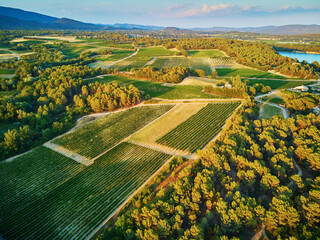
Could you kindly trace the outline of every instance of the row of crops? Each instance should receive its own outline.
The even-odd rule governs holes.
[[[210,58],[210,61],[211,65],[215,66],[224,65],[222,66],[227,65],[234,65],[235,63],[233,59],[232,58],[224,57],[222,58]]]
[[[53,143],[57,144],[67,149],[90,159],[94,158],[108,149],[116,145],[117,143],[143,127],[147,124],[171,109],[174,105],[152,105],[150,106],[144,106],[127,109],[126,111],[122,111],[110,114],[89,124],[66,135],[54,140]]]
[[[177,149],[182,150],[186,150],[192,153],[199,149],[201,149],[220,131],[226,120],[231,114],[239,105],[239,102],[233,102],[229,103],[223,103],[209,104],[187,120],[179,125],[174,129],[169,132],[155,142]]]
[[[0,224],[2,219],[6,216],[11,216],[31,203],[43,197],[48,192],[59,186],[74,176],[86,167],[60,154],[45,147],[41,146],[9,162],[0,162],[0,187],[1,191],[0,198]]]
[[[162,165],[172,157],[167,154],[129,143],[124,142],[100,157],[91,165],[85,168],[67,181],[45,194],[39,199],[35,198],[35,201],[14,212],[14,214],[1,216],[0,223],[0,234],[6,239],[85,239],[97,227],[140,186],[162,166]],[[6,176],[9,181],[15,178],[15,173],[11,173]],[[37,165],[29,167],[34,174],[37,172]],[[46,181],[45,176],[39,177],[39,182]],[[48,170],[49,174],[59,174],[59,172]],[[19,178],[21,180],[26,180],[30,178],[28,176]],[[43,158],[47,152],[43,150]],[[14,207],[10,205],[10,210],[14,210]],[[38,158],[44,160],[39,155]],[[8,207],[5,202],[4,207]]]

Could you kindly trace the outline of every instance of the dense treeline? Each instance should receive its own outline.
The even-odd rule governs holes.
[[[138,68],[140,69],[133,68],[130,70],[131,76],[138,78],[141,78],[159,82],[173,83],[177,83],[181,82],[184,78],[188,76],[190,72],[190,69],[186,67],[180,66],[169,68],[164,68],[160,70],[158,70],[150,66],[146,66],[148,67]]]
[[[286,108],[288,108],[292,113],[297,112],[297,113],[301,112],[303,113],[310,112],[312,108],[320,104],[320,98],[318,95],[310,93],[302,93],[294,91],[293,91],[286,90],[281,92],[281,96],[285,104]]]
[[[316,239],[320,232],[319,224],[320,218],[320,192],[319,159],[320,116],[310,115],[287,119],[280,117],[274,117],[270,119],[257,120],[259,109],[253,102],[247,99],[242,108],[227,122],[227,126],[218,139],[203,151],[198,152],[199,160],[177,172],[172,174],[166,182],[169,186],[161,189],[162,183],[161,176],[156,179],[156,183],[143,189],[118,216],[114,225],[110,226],[98,239],[235,239],[249,239],[264,226],[269,239]],[[294,158],[304,167],[308,177],[299,175],[295,166]],[[304,143],[305,138],[309,140]]]
[[[297,50],[307,52],[313,52],[320,53],[320,45],[308,44],[291,44],[287,43],[285,44],[279,43],[275,43],[277,44],[272,44],[277,51],[295,51]]]

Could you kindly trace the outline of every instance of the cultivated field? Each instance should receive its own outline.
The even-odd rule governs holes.
[[[256,83],[261,83],[265,85],[265,86],[269,86],[273,89],[283,89],[290,88],[298,86],[311,84],[315,82],[309,81],[300,81],[296,80],[292,81],[288,80],[276,80],[258,79],[247,79],[244,81],[248,81],[248,85],[254,86],[253,85]]]
[[[204,78],[194,77],[191,76],[184,79],[179,85],[184,85],[201,86],[216,86],[217,80],[215,79]]]
[[[163,153],[125,142],[119,145],[96,160],[95,163],[79,172],[74,176],[42,196],[40,199],[35,198],[33,202],[23,208],[16,210],[12,207],[14,214],[8,215],[3,214],[0,224],[1,235],[6,239],[84,239],[107,218],[140,186],[162,166],[172,156]],[[46,177],[38,174],[37,166],[29,165],[27,169],[37,172],[32,178],[38,178],[35,184],[39,185],[39,182],[46,181]],[[15,177],[22,175],[21,171],[12,171],[6,175],[6,181],[10,183]],[[59,173],[59,170],[53,165],[50,172],[53,179]],[[5,201],[17,201],[6,196]],[[25,183],[26,189],[34,185]],[[19,180],[11,184],[20,185]],[[44,161],[38,155],[38,161]],[[7,205],[2,205],[4,209],[8,207]],[[31,175],[24,180],[26,180],[33,176]],[[10,213],[10,208],[5,211]]]
[[[3,218],[12,216],[26,207],[33,202],[42,198],[50,191],[61,185],[84,169],[84,166],[53,151],[47,148],[40,146],[32,151],[9,162],[0,162],[0,187],[1,191],[0,198],[0,224],[1,228],[5,228]]]
[[[210,63],[213,67],[218,68],[231,67],[236,65],[236,63],[232,58],[228,57],[214,57],[209,59]]]
[[[147,144],[152,144],[156,143],[156,140],[179,125],[179,124],[183,122],[196,113],[205,106],[208,104],[206,103],[189,103],[187,104],[179,104],[163,115],[151,124],[139,131],[135,134],[130,137],[130,140],[133,141],[142,143]]]
[[[156,141],[157,143],[161,144],[177,149],[182,150],[186,150],[192,153],[199,149],[201,149],[220,131],[222,126],[224,125],[225,121],[236,108],[241,103],[237,102],[232,103],[225,103],[209,104],[187,120],[179,125],[175,128]]]
[[[262,104],[261,108],[260,106],[259,119],[264,118],[270,118],[277,115],[283,116],[283,113],[281,109],[277,107],[268,105],[269,104]]]
[[[285,79],[285,77],[278,75],[266,72],[253,69],[249,68],[217,68],[216,70],[219,76],[226,77],[228,77],[240,75],[241,77],[254,78],[261,78],[280,79]]]
[[[117,144],[122,140],[146,125],[153,120],[157,118],[172,108],[174,105],[156,105],[152,106],[143,106],[129,109],[110,114],[87,125],[52,141],[55,144],[62,146],[68,150],[87,158],[92,159]]]
[[[190,50],[189,52],[188,50],[188,55],[192,58],[206,58],[221,57],[225,57],[225,54],[222,52],[218,50]]]

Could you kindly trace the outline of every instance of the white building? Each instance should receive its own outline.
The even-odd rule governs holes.
[[[293,90],[305,92],[309,90],[309,87],[302,85],[303,86],[298,86],[292,89]]]

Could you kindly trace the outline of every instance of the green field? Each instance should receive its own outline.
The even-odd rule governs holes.
[[[32,151],[9,162],[0,162],[0,187],[1,191],[0,198],[0,225],[3,227],[2,219],[13,215],[26,207],[33,202],[39,200],[48,192],[54,189],[62,184],[85,168],[84,166],[68,158],[45,147],[39,146]]]
[[[199,149],[201,149],[220,131],[226,120],[236,108],[241,103],[238,102],[234,103],[225,103],[209,104],[187,120],[179,125],[168,133],[156,141],[156,142],[173,148],[182,150],[186,150],[192,153]]]
[[[277,107],[265,104],[264,104],[260,107],[259,118],[260,119],[265,118],[267,119],[277,115],[279,115],[283,116],[283,114],[282,110]]]
[[[162,47],[152,47],[148,48],[143,48],[139,49],[139,51],[136,55],[131,57],[112,66],[112,68],[117,68],[120,70],[129,70],[132,68],[138,68],[142,67],[148,63],[152,58],[160,56],[169,56],[174,55],[174,52],[166,49]]]
[[[218,50],[191,50],[193,51],[188,51],[188,55],[192,58],[204,58],[221,57],[225,57],[225,54],[222,52]]]
[[[0,49],[0,54],[13,54],[9,51],[7,50],[4,50]]]
[[[303,85],[307,85],[315,82],[311,81],[301,81],[279,80],[275,80],[257,79],[247,79],[244,81],[248,81],[248,85],[252,86],[256,83],[261,83],[266,86],[270,86],[273,89],[281,89],[290,88]]]
[[[67,149],[90,159],[95,157],[112,147],[114,147],[117,143],[143,127],[150,122],[171,109],[174,105],[156,105],[152,106],[144,106],[133,108],[110,114],[87,125],[61,137],[52,142],[59,145]]]
[[[14,74],[15,72],[15,70],[4,69],[0,69],[0,74]]]
[[[103,77],[103,79],[99,78],[93,79],[89,82],[98,82],[107,83],[111,82],[113,83],[117,83],[121,85],[127,86],[131,84],[138,88],[139,90],[143,91],[145,95],[149,95],[151,97],[156,97],[164,99],[181,99],[204,98],[221,98],[223,97],[203,92],[201,86],[180,85],[168,86],[163,86],[163,83],[161,83],[150,81],[146,81],[138,80],[121,76],[113,75]]]
[[[285,77],[278,75],[266,72],[248,68],[216,68],[216,70],[219,76],[226,77],[228,77],[240,75],[241,77],[254,78],[261,78],[280,79],[286,79]]]
[[[73,171],[69,168],[69,174],[73,172],[73,176],[66,181],[60,184],[56,184],[55,188],[50,190],[39,199],[35,197],[33,202],[19,210],[15,209],[18,203],[9,206],[6,202],[0,206],[11,214],[7,215],[3,213],[0,224],[0,231],[4,239],[85,239],[97,227],[140,186],[166,162],[172,157],[163,153],[136,145],[127,143],[122,143],[99,158],[91,165],[79,171]],[[23,185],[26,189],[33,188],[36,192],[38,186],[47,182],[50,183],[61,175],[60,170],[55,164],[48,164],[45,168],[45,174],[41,175],[42,169],[37,167],[46,165],[46,154],[44,151],[41,156],[36,157],[38,163],[34,165],[22,158],[12,162],[12,171],[6,171],[6,163],[2,163],[5,176],[4,178],[2,174],[2,181],[6,181],[4,185],[9,184],[13,187]],[[13,192],[10,196],[2,193],[7,186],[3,187],[1,197],[8,202],[16,202]],[[20,164],[21,172],[13,167]],[[65,164],[68,168],[71,160],[66,160]],[[64,162],[53,157],[51,161]],[[35,196],[27,195],[28,199]],[[31,171],[25,176],[27,170]],[[28,182],[31,178],[34,181]]]

